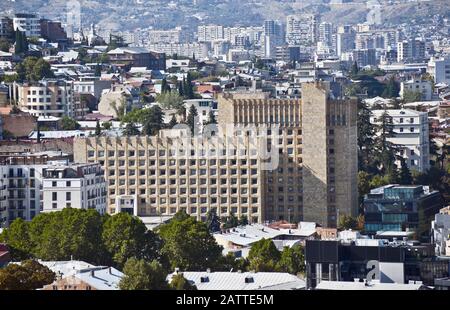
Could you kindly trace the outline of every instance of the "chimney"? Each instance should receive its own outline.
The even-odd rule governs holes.
[[[206,271],[208,272],[206,273],[211,273],[211,269],[209,268],[208,267]]]
[[[91,277],[94,277],[95,276],[95,272],[96,271],[92,270],[90,272]]]
[[[112,267],[110,267],[108,268],[109,274],[112,274]]]

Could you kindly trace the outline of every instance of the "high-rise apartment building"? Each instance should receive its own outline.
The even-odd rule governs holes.
[[[344,25],[346,26],[342,26],[338,27],[336,39],[336,43],[337,55],[340,56],[344,53],[348,52],[354,49],[355,47],[355,42],[356,34],[353,28],[349,25]]]
[[[21,13],[19,14],[15,14],[14,18],[13,19],[13,27],[14,31],[18,31],[25,32],[26,36],[28,37],[32,37],[37,38],[41,36],[41,27],[40,20],[38,16],[34,14],[27,14]]]
[[[12,36],[13,30],[13,20],[8,17],[4,16],[0,16],[0,38],[9,38]]]
[[[333,24],[328,22],[321,22],[319,26],[319,32],[318,41],[329,47],[332,47],[333,45]]]
[[[397,47],[397,61],[406,63],[411,62],[415,62],[422,61],[425,57],[425,43],[423,40],[415,39],[407,40],[398,42]]]
[[[318,16],[311,14],[307,14],[305,15],[291,15],[287,16],[286,21],[286,42],[290,45],[296,45],[309,46],[317,42],[318,38],[319,29]]]

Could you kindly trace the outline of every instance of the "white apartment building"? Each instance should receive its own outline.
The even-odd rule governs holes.
[[[60,210],[65,207],[80,208],[94,208],[104,213],[106,202],[106,186],[103,171],[98,164],[69,165],[66,161],[50,161],[45,164],[7,164],[0,166],[0,227],[8,227],[15,219],[20,218],[27,221],[31,221],[38,214],[43,211],[51,211]],[[63,176],[74,176],[59,179],[52,174],[58,175],[55,171],[67,171]],[[57,195],[57,200],[52,200],[54,191],[62,193]],[[52,186],[56,180],[56,187]],[[84,173],[85,169],[89,172]],[[65,200],[70,197],[69,201]],[[66,192],[70,192],[67,196]]]
[[[90,95],[94,96],[98,100],[100,100],[103,90],[111,88],[112,80],[101,80],[97,77],[86,77],[84,78],[82,77],[78,80],[73,82],[74,94],[86,95]]]
[[[8,227],[11,222],[18,218],[28,221],[32,220],[41,211],[41,206],[42,170],[45,165],[2,165],[0,168],[1,181],[0,182],[1,191],[0,204],[0,227]]]
[[[417,39],[412,39],[414,40],[409,40],[401,41],[397,43],[397,61],[406,63],[409,62],[413,62],[422,61],[425,56],[425,42]]]
[[[204,124],[205,122],[209,121],[209,115],[211,111],[216,115],[217,115],[218,111],[218,105],[217,101],[210,99],[193,99],[189,100],[185,100],[184,103],[185,109],[186,107],[186,112],[188,113],[191,106],[195,106],[196,109],[198,114],[198,121],[200,124]]]
[[[287,16],[286,21],[286,42],[290,45],[311,45],[317,41],[318,37],[318,20],[317,16],[310,14],[305,14],[301,15],[291,15]]]
[[[332,47],[333,43],[333,38],[332,40],[333,32],[333,24],[328,22],[321,22],[319,26],[319,34],[318,41],[324,43],[326,46],[331,47]]]
[[[76,113],[73,102],[73,82],[70,82],[62,80],[46,80],[35,83],[19,85],[18,88],[18,104],[21,109],[37,117],[44,116],[48,116],[61,117],[66,115],[68,116],[72,116]]]
[[[407,109],[403,109],[399,110],[386,110],[388,114],[392,119],[394,134],[395,132],[395,137],[389,138],[389,141],[400,147],[399,155],[406,159],[407,164],[409,168],[420,172],[424,172],[429,169],[429,136],[428,113]],[[384,110],[372,110],[373,114],[371,118],[371,124],[379,124]],[[400,168],[400,161],[396,161],[396,165]]]
[[[403,99],[405,95],[405,92],[420,92],[422,95],[421,100],[424,101],[428,101],[432,99],[432,82],[427,80],[422,80],[419,78],[413,78],[413,79],[406,81],[401,82],[400,87],[400,97]]]
[[[444,83],[450,86],[450,55],[447,56],[442,58],[437,58],[431,57],[430,61],[428,62],[428,66],[427,71],[434,79],[435,84]]]
[[[431,224],[432,237],[432,241],[435,245],[435,254],[439,256],[443,255],[446,256],[450,256],[450,206],[445,208],[441,209],[439,213],[435,215],[435,219]]]
[[[208,52],[209,50],[207,44],[203,43],[157,43],[153,44],[148,44],[147,47],[153,51],[164,53],[168,56],[171,56],[175,54],[179,56],[192,58],[194,55],[196,59],[204,59],[208,57]]]
[[[199,25],[197,29],[197,38],[198,42],[211,42],[216,40],[220,40],[224,39],[224,27],[220,25]]]
[[[25,32],[26,36],[28,37],[32,37],[37,38],[41,36],[41,31],[40,20],[37,15],[33,14],[16,14],[13,19],[13,27],[14,31],[18,31]]]
[[[180,27],[176,27],[178,28],[167,30],[152,30],[148,31],[148,37],[147,39],[149,44],[166,43],[186,43],[188,42],[188,38],[186,32]]]
[[[336,38],[336,45],[337,55],[340,56],[343,54],[352,50],[355,48],[355,42],[356,34],[353,28],[349,25],[344,25],[346,26],[342,26],[338,27]]]
[[[78,164],[54,166],[50,166],[43,169],[42,194],[43,192],[43,212],[61,211],[63,209],[68,207],[80,209],[95,209],[101,214],[106,213],[106,186],[103,168],[98,164]]]

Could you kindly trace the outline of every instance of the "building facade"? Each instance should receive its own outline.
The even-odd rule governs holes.
[[[47,167],[43,169],[42,193],[43,197],[43,212],[47,212],[60,211],[65,208],[90,209],[95,209],[101,214],[106,214],[106,185],[104,177],[104,172],[99,164],[76,164],[68,166],[59,166]]]
[[[26,36],[28,37],[39,38],[41,35],[41,29],[40,20],[37,15],[33,14],[24,14],[20,13],[22,14],[15,14],[14,18],[13,19],[13,27],[14,31],[18,31],[25,32]]]
[[[422,186],[412,186],[389,185],[374,189],[364,197],[365,229],[368,233],[375,233],[378,231],[415,231],[419,234],[424,233],[424,229],[427,233],[434,215],[443,207],[443,201],[441,196],[438,191],[431,192],[428,187]]]
[[[397,43],[397,61],[407,63],[424,61],[423,60],[425,57],[425,42],[421,40],[415,39],[410,40],[401,41]]]
[[[389,138],[388,141],[396,145],[399,149],[398,155],[403,157],[405,159],[409,169],[424,172],[428,170],[430,166],[429,145],[429,136],[428,113],[407,109],[402,109],[400,110],[386,110],[392,121],[394,136]],[[380,124],[382,116],[385,110],[372,110],[371,123],[373,124]],[[398,159],[396,162],[397,167],[400,167],[401,163]]]
[[[440,83],[444,83],[448,85],[450,85],[450,56],[448,56],[441,58],[437,58],[431,57],[430,61],[428,62],[428,66],[427,71],[434,79],[434,83],[438,84]]]
[[[48,116],[61,117],[66,115],[71,117],[76,112],[73,103],[73,84],[64,80],[49,80],[28,84],[23,84],[18,86],[18,106],[24,111],[29,113],[34,116],[40,117],[41,116]]]

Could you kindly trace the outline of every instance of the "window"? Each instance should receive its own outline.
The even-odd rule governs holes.
[[[71,199],[71,192],[66,192],[66,201],[70,201]]]
[[[57,192],[52,192],[52,199],[53,201],[57,200]]]
[[[71,187],[71,181],[66,181],[66,187]]]

